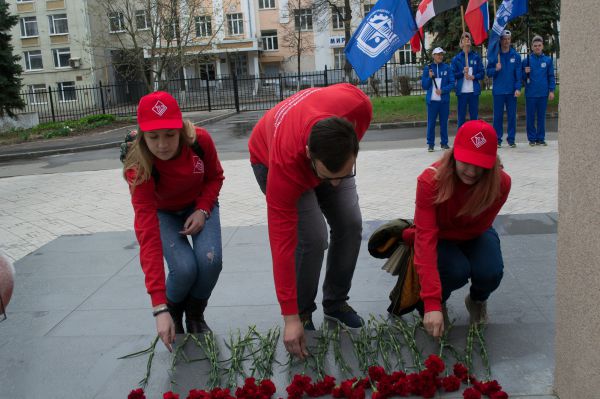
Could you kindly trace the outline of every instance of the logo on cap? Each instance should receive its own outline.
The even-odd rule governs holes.
[[[481,131],[475,135],[471,137],[471,141],[472,141],[476,148],[480,148],[482,146],[486,143],[486,140],[482,132]]]
[[[166,105],[159,100],[158,100],[154,106],[152,107],[152,111],[156,113],[158,116],[162,116],[167,110],[168,109]]]

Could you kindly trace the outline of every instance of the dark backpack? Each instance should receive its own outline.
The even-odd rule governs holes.
[[[120,146],[120,162],[124,163],[129,149],[133,143],[137,135],[137,131],[133,130],[128,132],[123,142]],[[195,141],[191,148],[194,153],[202,160],[203,160],[205,154],[203,148]],[[151,174],[155,180],[155,184],[159,179],[159,174],[153,165],[153,168]]]

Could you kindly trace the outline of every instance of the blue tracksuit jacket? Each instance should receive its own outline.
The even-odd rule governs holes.
[[[469,65],[473,70],[473,76],[476,78],[473,82],[473,95],[480,95],[481,89],[479,81],[484,78],[484,69],[479,54],[471,51],[468,56],[469,61]],[[452,60],[452,69],[456,83],[455,94],[460,97],[464,76],[463,72],[465,65],[465,53],[461,50]]]
[[[527,58],[522,61],[522,76],[525,83],[525,93],[526,97],[547,97],[550,91],[554,91],[556,86],[553,62],[552,58],[543,54],[539,55],[531,54],[528,62]],[[531,67],[528,84],[527,81],[525,70],[527,66]]]
[[[441,99],[442,104],[450,101],[450,93],[454,87],[454,75],[449,64],[443,63],[437,64],[433,63],[424,67],[422,78],[422,88],[427,91],[426,100],[427,104],[430,104],[432,91],[435,87],[432,80],[429,76],[429,72],[430,66],[433,71],[436,78],[442,78],[440,90],[442,90]]]
[[[488,64],[487,70],[486,71],[488,76],[493,78],[493,84],[492,95],[500,95],[513,94],[516,90],[520,90],[522,86],[522,72],[520,55],[511,47],[508,52],[504,53],[500,50],[500,59],[502,67],[500,71],[496,71],[496,62]]]

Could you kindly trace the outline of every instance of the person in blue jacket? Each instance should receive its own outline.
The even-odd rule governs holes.
[[[427,143],[429,152],[434,152],[435,136],[435,129],[436,121],[439,115],[440,129],[440,142],[442,149],[449,149],[448,142],[448,132],[447,132],[450,98],[450,93],[454,86],[454,77],[450,65],[443,63],[445,51],[440,47],[433,49],[433,55],[434,63],[426,66],[423,71],[422,80],[422,88],[427,91],[426,97],[428,122],[427,125]]]
[[[507,114],[507,139],[508,145],[512,148],[516,147],[515,139],[516,131],[516,119],[517,99],[520,95],[521,83],[521,57],[511,46],[511,32],[505,29],[501,35],[501,39],[499,57],[499,62],[488,63],[486,72],[488,76],[493,78],[493,126],[496,131],[498,140],[498,147],[501,147],[503,132],[503,116],[505,107]]]
[[[545,125],[547,102],[554,100],[554,91],[556,86],[553,62],[552,58],[543,54],[543,41],[542,37],[535,35],[532,41],[532,46],[533,54],[523,61],[523,78],[525,82],[526,112],[526,117],[527,135],[530,146],[541,145],[546,146],[545,137]],[[536,125],[536,113],[537,115],[537,128]]]
[[[452,60],[452,70],[456,82],[455,93],[458,101],[457,120],[458,129],[465,123],[467,107],[468,105],[470,120],[477,120],[478,116],[479,98],[481,90],[479,81],[484,78],[485,71],[479,55],[475,52],[471,52],[472,38],[470,33],[464,32],[461,37],[460,44],[462,51],[455,56]]]

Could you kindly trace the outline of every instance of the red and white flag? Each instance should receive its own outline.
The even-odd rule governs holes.
[[[412,37],[410,41],[413,53],[421,50],[421,38],[423,38],[423,31],[422,27],[435,16],[450,9],[460,6],[460,0],[422,0],[418,7],[415,17],[415,21],[419,31]]]

